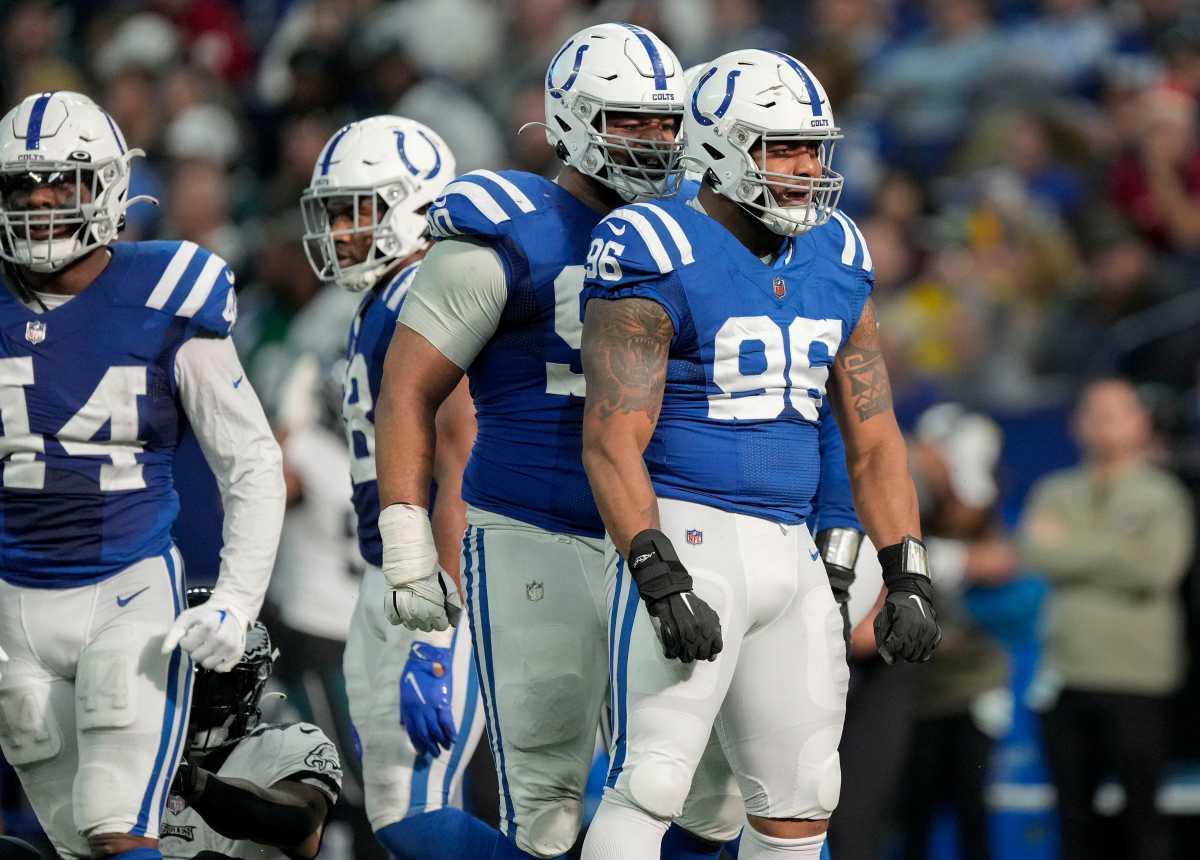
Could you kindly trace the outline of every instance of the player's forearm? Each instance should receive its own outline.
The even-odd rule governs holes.
[[[217,776],[202,769],[197,769],[195,794],[187,801],[212,829],[229,839],[244,840],[280,848],[297,857],[314,857],[319,843],[319,835],[324,819],[320,812],[300,798],[281,790],[259,786],[244,780]]]
[[[435,448],[434,477],[437,484],[437,495],[431,516],[433,533],[441,565],[457,582],[459,578],[459,562],[462,538],[466,528],[466,504],[462,498],[462,478],[475,436],[475,421],[472,403],[464,380],[443,404],[437,415],[437,440]]]
[[[281,451],[260,404],[244,373],[231,342],[227,339],[196,339],[188,341],[177,353],[175,369],[181,405],[218,484],[224,511],[221,562],[214,598],[227,600],[247,614],[246,622],[255,618],[261,607],[275,559],[286,503]]]
[[[848,464],[853,492],[855,509],[867,533],[876,547],[887,547],[901,542],[905,535],[921,536],[919,509],[915,490],[907,464],[907,451],[903,440],[897,429],[894,440],[888,440],[861,452],[848,452]]]
[[[603,428],[593,428],[590,432],[585,429],[583,460],[596,503],[608,534],[620,553],[627,556],[630,544],[634,536],[646,529],[658,529],[660,525],[657,498],[644,463],[641,449],[632,438],[623,444],[610,435],[606,439]]]
[[[418,334],[399,324],[386,357],[380,395],[375,414],[376,446],[376,468],[381,507],[399,503],[413,505],[428,510],[430,485],[433,477],[436,442],[436,417],[438,409],[463,374],[451,365],[458,375],[448,381],[446,371],[429,353],[437,351]]]

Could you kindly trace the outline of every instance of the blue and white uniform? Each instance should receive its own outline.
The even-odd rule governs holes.
[[[666,200],[624,207],[610,214],[594,231],[584,301],[640,298],[659,303],[674,324],[661,416],[644,458],[659,501],[661,524],[695,581],[695,591],[719,613],[725,648],[714,662],[692,666],[666,661],[622,559],[610,545],[608,570],[613,681],[614,751],[607,786],[614,797],[666,821],[677,816],[714,724],[750,814],[775,818],[826,818],[835,806],[841,781],[837,755],[848,677],[838,612],[818,553],[806,525],[821,476],[821,419],[831,362],[854,328],[873,286],[870,257],[855,225],[839,212],[828,224],[784,241],[773,260],[760,260],[694,202]]]
[[[379,499],[375,465],[375,405],[378,399],[386,354],[403,300],[420,264],[409,265],[389,282],[366,292],[348,337],[343,416],[350,456],[350,473],[359,547],[367,566],[352,619],[343,661],[352,720],[360,740],[367,815],[375,832],[411,816],[462,805],[462,776],[482,734],[484,722],[475,667],[471,660],[471,637],[465,626],[446,632],[421,633],[390,624],[385,616],[387,587],[380,569],[382,546],[378,529]],[[401,722],[400,699],[402,676],[411,645],[416,639],[452,649],[452,707],[458,736],[453,748],[435,758],[418,754]]]
[[[108,267],[75,297],[41,294],[28,306],[0,288],[0,640],[10,659],[0,670],[0,746],[17,771],[45,830],[64,857],[89,856],[87,834],[119,832],[154,838],[181,748],[191,682],[191,662],[181,649],[161,655],[162,638],[183,607],[184,571],[170,534],[179,506],[171,465],[181,433],[190,425],[219,481],[225,513],[221,582],[252,619],[260,607],[275,553],[284,503],[279,449],[228,337],[237,315],[232,273],[219,257],[187,241],[110,245]]]
[[[600,216],[550,180],[527,173],[474,171],[452,182],[427,213],[431,230],[440,240],[425,259],[402,310],[399,322],[422,335],[468,375],[477,415],[477,438],[462,482],[469,523],[463,546],[462,571],[491,744],[500,784],[500,829],[523,850],[538,856],[557,857],[572,846],[580,826],[583,796],[605,698],[607,617],[603,592],[603,529],[581,462],[584,382],[580,360],[580,296],[588,238]]]

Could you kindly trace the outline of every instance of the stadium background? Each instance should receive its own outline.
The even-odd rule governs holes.
[[[846,137],[835,165],[847,178],[841,204],[865,233],[876,265],[878,299],[901,423],[907,430],[931,404],[951,399],[995,418],[1005,435],[999,466],[1002,519],[1013,528],[1030,485],[1049,471],[1078,462],[1068,414],[1082,381],[1098,373],[1128,376],[1153,407],[1157,459],[1194,488],[1200,484],[1198,371],[1200,361],[1200,147],[1200,10],[1186,0],[671,0],[664,2],[549,0],[151,0],[144,2],[0,0],[0,93],[6,106],[30,92],[72,88],[96,97],[149,158],[135,167],[132,193],[152,193],[163,205],[131,209],[127,238],[193,239],[225,257],[238,274],[241,315],[237,337],[249,374],[276,423],[318,422],[330,396],[323,382],[357,300],[319,286],[302,255],[297,201],[323,143],[343,122],[374,113],[394,112],[430,123],[448,139],[463,169],[498,166],[552,173],[555,165],[539,131],[516,136],[519,126],[542,115],[542,76],[553,49],[572,31],[598,20],[632,20],[659,33],[689,66],[740,46],[787,50],[809,64],[825,84]],[[1055,821],[1033,717],[1021,704],[1038,652],[1038,611],[1046,588],[1034,570],[1003,587],[974,590],[969,607],[1011,656],[1017,709],[1012,727],[994,752],[989,796],[997,858],[1054,858]],[[1173,817],[1179,846],[1200,844],[1200,687],[1194,671],[1175,699],[1174,764],[1159,801]],[[194,444],[177,466],[184,511],[177,530],[193,583],[213,578],[219,544],[219,507],[214,485]],[[7,832],[27,835],[37,828],[6,769],[2,801]],[[1194,573],[1182,586],[1193,656],[1197,653],[1200,592]],[[957,857],[950,827],[940,826],[933,856]],[[1161,196],[1163,162],[1174,166],[1169,211]],[[351,856],[345,838],[330,838],[323,857]],[[287,599],[320,601],[299,587]]]

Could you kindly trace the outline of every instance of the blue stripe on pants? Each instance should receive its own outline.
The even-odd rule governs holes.
[[[442,790],[442,806],[450,806],[450,792],[454,777],[463,757],[475,716],[479,693],[479,683],[474,661],[468,663],[468,678],[466,688],[466,699],[462,718],[458,728],[457,739],[452,751],[450,760],[447,767]]]
[[[613,669],[616,701],[619,711],[614,717],[615,728],[612,760],[606,785],[611,788],[615,785],[624,765],[627,744],[628,702],[627,677],[631,636],[640,599],[631,576],[628,585],[628,595],[621,627],[621,634],[618,646],[617,662]],[[624,567],[624,560],[618,559],[618,582]],[[614,613],[618,604],[614,601]]]
[[[175,734],[172,730],[177,714],[177,700],[182,648],[178,646],[170,657],[164,712],[159,744],[150,779],[145,792],[134,828],[130,830],[130,835],[145,836],[148,830],[151,811],[157,805],[161,805],[161,800],[156,804],[155,799],[161,787],[164,796],[166,786],[160,786],[160,780],[165,768],[167,775],[172,774],[173,766],[165,762]],[[179,589],[176,583],[175,567],[169,550],[164,555],[177,618],[181,611]],[[182,720],[186,722],[186,712]]]

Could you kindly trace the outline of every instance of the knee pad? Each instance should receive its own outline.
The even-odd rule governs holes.
[[[528,815],[517,840],[523,849],[539,857],[556,858],[570,850],[577,838],[582,824],[582,804],[575,799],[563,798],[547,804]]]
[[[681,763],[660,756],[650,755],[631,769],[627,768],[626,794],[637,806],[656,818],[671,820],[680,814],[692,780],[692,772]]]
[[[732,795],[728,794],[716,794],[703,796],[689,795],[684,805],[683,812],[674,822],[693,835],[712,842],[723,843],[733,840],[741,830],[745,820],[745,808],[740,793]]]

